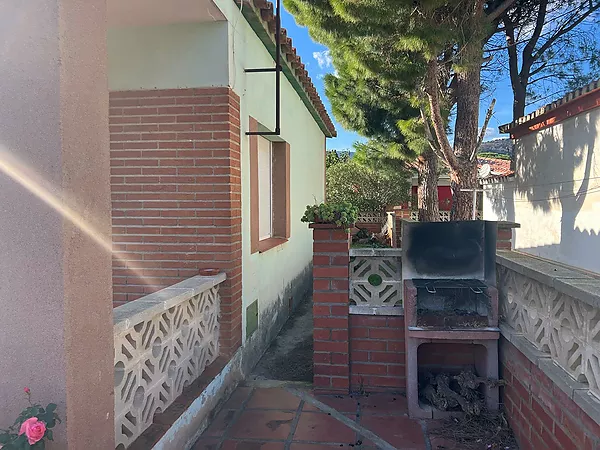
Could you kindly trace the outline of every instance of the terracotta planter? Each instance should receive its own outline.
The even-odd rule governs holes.
[[[219,269],[212,268],[209,268],[205,269],[200,269],[199,271],[199,275],[202,276],[215,276],[220,273],[221,270]]]

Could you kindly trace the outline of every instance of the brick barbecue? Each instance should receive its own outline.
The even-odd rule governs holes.
[[[402,277],[404,285],[405,333],[408,407],[411,417],[430,418],[443,416],[442,412],[419,402],[419,376],[423,372],[418,356],[420,345],[427,344],[453,351],[473,353],[474,367],[470,367],[479,376],[494,379],[498,379],[498,295],[496,287],[495,266],[497,223],[486,221],[468,221],[423,223],[404,221],[402,230],[403,243]],[[498,387],[485,387],[485,404],[488,410],[498,409]],[[467,367],[444,367],[441,360],[438,371],[456,371]]]

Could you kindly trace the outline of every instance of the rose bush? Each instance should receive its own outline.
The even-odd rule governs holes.
[[[61,420],[56,412],[57,404],[50,403],[44,408],[39,404],[35,404],[31,402],[31,392],[29,388],[23,388],[29,402],[30,406],[24,409],[18,417],[13,425],[7,430],[0,430],[0,449],[5,450],[25,450],[30,449],[41,450],[45,449],[45,440],[53,440],[52,428]]]

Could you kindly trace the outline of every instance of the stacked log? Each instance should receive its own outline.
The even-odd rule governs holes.
[[[472,370],[464,370],[457,375],[453,376],[446,372],[442,372],[435,375],[429,372],[424,374],[422,385],[419,393],[421,398],[425,400],[435,407],[442,411],[455,410],[459,409],[469,415],[479,416],[482,412],[484,408],[483,395],[478,388],[483,384],[492,387],[502,384],[499,380],[493,380],[476,376]]]

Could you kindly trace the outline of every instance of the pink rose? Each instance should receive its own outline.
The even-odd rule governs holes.
[[[25,386],[24,391],[28,396],[30,393],[30,389],[27,387],[26,388]]]
[[[38,420],[37,417],[32,417],[23,422],[20,428],[19,435],[26,434],[29,444],[32,445],[39,441],[43,438],[46,431],[46,426],[44,422]]]

